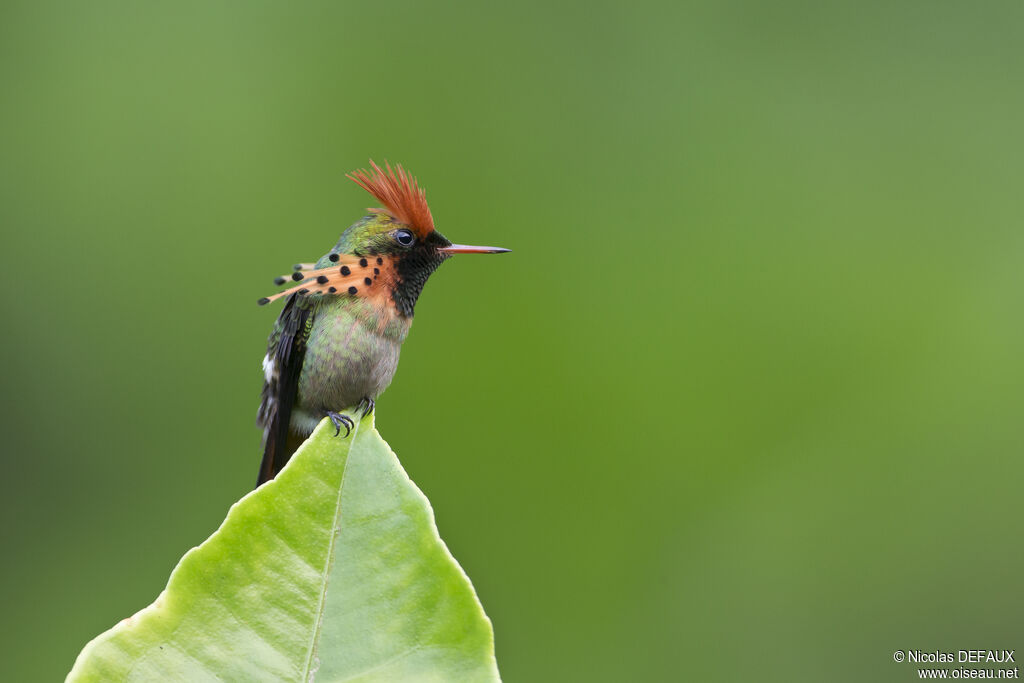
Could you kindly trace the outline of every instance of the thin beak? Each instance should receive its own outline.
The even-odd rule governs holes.
[[[447,247],[440,248],[439,251],[451,254],[461,253],[478,254],[489,254],[510,252],[511,250],[497,247],[462,245],[454,244]]]

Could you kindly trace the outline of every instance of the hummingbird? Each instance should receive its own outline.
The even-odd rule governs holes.
[[[258,301],[261,306],[285,297],[285,304],[271,332],[263,364],[264,380],[257,423],[263,430],[263,455],[256,487],[275,477],[305,438],[326,417],[334,423],[336,438],[344,427],[346,439],[355,423],[342,411],[354,409],[365,416],[374,410],[376,398],[389,386],[397,367],[400,350],[412,323],[415,305],[429,276],[453,254],[492,254],[510,251],[502,248],[453,244],[436,230],[423,188],[401,165],[380,167],[370,159],[371,170],[360,169],[345,175],[372,195],[381,205],[345,230],[331,250],[314,263],[296,263],[290,276],[276,277],[275,284],[291,283],[291,287]]]

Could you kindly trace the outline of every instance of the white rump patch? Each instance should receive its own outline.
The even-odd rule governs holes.
[[[262,364],[266,382],[270,383],[278,377],[277,368],[275,363],[268,353],[264,358]]]

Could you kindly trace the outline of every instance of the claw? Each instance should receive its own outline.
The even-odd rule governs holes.
[[[358,404],[357,409],[362,409],[362,417],[364,418],[375,410],[375,400],[368,397],[364,397]]]
[[[354,422],[348,416],[329,411],[326,413],[336,428],[336,432],[335,436],[339,436],[341,427],[344,426],[346,430],[346,438],[348,437],[354,424]]]

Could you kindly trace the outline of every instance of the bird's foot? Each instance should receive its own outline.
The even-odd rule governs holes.
[[[362,417],[366,418],[365,417],[374,411],[375,405],[375,400],[368,397],[363,397],[357,406],[357,410],[362,409]]]
[[[335,436],[339,436],[341,427],[344,426],[346,430],[346,439],[354,426],[353,420],[349,417],[345,415],[331,411],[327,411],[326,415],[328,416],[336,428],[336,432]]]

